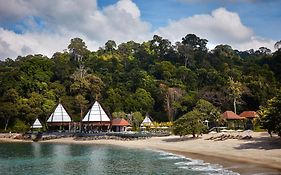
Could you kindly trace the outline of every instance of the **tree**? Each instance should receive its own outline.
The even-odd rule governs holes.
[[[134,112],[132,115],[133,128],[135,128],[137,130],[140,126],[141,122],[145,119],[144,118],[140,112]]]
[[[111,88],[106,92],[107,96],[107,97],[104,102],[105,106],[107,106],[110,110],[111,111],[123,111],[124,109],[123,105],[124,101],[123,93],[127,93],[123,91],[119,88]]]
[[[192,46],[188,45],[178,42],[177,42],[175,47],[176,47],[177,50],[181,59],[182,57],[184,60],[184,67],[187,68],[187,66],[192,67],[195,63],[195,59],[194,61],[195,54],[193,49]]]
[[[164,61],[160,62],[157,62],[154,67],[154,73],[156,78],[160,79],[167,80],[167,81],[174,77],[176,72],[176,67],[169,61]]]
[[[125,120],[126,116],[126,113],[122,111],[118,112],[113,112],[112,115],[113,118],[124,118]]]
[[[81,95],[85,96],[90,93],[91,99],[97,100],[100,95],[101,91],[101,90],[104,85],[103,81],[98,77],[92,74],[87,73],[87,69],[86,69],[82,66],[80,66],[71,76],[74,82],[73,83],[70,87],[71,91],[77,94],[81,94]]]
[[[234,81],[233,78],[229,77],[229,86],[230,94],[233,99],[234,112],[237,113],[236,109],[237,101],[238,100],[240,99],[243,92],[243,87],[242,83],[238,81]]]
[[[153,38],[154,39],[150,41],[151,45],[151,49],[153,50],[154,54],[155,57],[159,59],[163,59],[168,55],[172,48],[171,42],[167,39],[163,39],[163,38],[157,35],[154,35]]]
[[[4,121],[5,125],[4,126],[4,130],[6,131],[12,118],[16,117],[18,114],[17,108],[13,103],[9,102],[1,102],[0,105],[1,106],[0,109],[0,116]]]
[[[202,133],[206,127],[203,123],[201,114],[198,110],[194,110],[192,111],[187,113],[175,121],[173,129],[174,134],[177,135],[184,136],[190,134],[192,134],[193,138],[195,138],[197,133],[197,135],[198,135]]]
[[[274,46],[275,49],[279,50],[281,47],[281,40],[279,41],[277,41]]]
[[[168,87],[168,86],[164,84],[161,84],[159,85],[162,92],[162,96],[164,100],[164,109],[166,110],[168,119],[169,121],[173,121],[176,114],[177,114],[178,104],[174,104],[177,103],[178,103],[181,97],[184,95],[185,91],[182,90],[182,89],[175,87]]]
[[[72,74],[70,78],[74,81],[72,85],[70,86],[70,90],[75,93],[77,94],[81,94],[85,95],[87,91],[88,90],[90,85],[86,78],[88,76],[87,69],[86,69],[82,66],[80,67]]]
[[[273,98],[269,100],[268,101],[266,105],[261,107],[261,109],[257,112],[260,114],[261,118],[261,123],[264,128],[267,129],[269,134],[270,134],[271,136],[272,132],[278,134],[281,138],[281,96],[279,91],[279,94]]]
[[[208,40],[199,38],[199,37],[194,34],[188,34],[183,38],[182,39],[182,44],[190,46],[192,49],[197,50],[203,51],[207,51],[207,47],[206,47]]]
[[[92,99],[97,100],[98,100],[101,95],[101,92],[104,86],[104,84],[102,80],[97,76],[92,74],[88,74],[86,77],[86,79],[89,83],[89,89],[88,89],[90,93]]]
[[[256,52],[256,54],[266,55],[271,54],[271,50],[265,47],[260,47]]]
[[[82,122],[84,114],[84,112],[87,108],[88,101],[83,97],[85,96],[79,95],[78,94],[75,98],[76,101],[80,108],[80,132],[82,128]]]
[[[72,55],[75,60],[81,62],[83,58],[87,56],[89,52],[85,43],[81,38],[73,38],[68,46],[69,51]]]
[[[195,108],[194,109],[200,112],[203,119],[204,120],[208,120],[208,121],[210,125],[208,126],[217,126],[220,118],[221,114],[218,108],[217,108],[211,103],[203,99],[200,99],[196,104]]]
[[[153,108],[155,102],[153,98],[152,99],[151,94],[144,89],[140,88],[138,88],[135,93],[130,96],[127,100],[126,102],[128,107],[130,107],[130,111],[139,111],[143,113],[145,113],[150,112]]]
[[[108,40],[105,44],[105,50],[110,52],[114,51],[117,45],[116,45],[115,41],[111,40]]]

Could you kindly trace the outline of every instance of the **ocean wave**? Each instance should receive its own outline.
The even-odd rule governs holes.
[[[216,164],[205,163],[203,160],[190,160],[192,161],[188,161],[178,162],[174,163],[174,164],[179,167],[177,168],[190,170],[194,171],[198,171],[204,174],[213,175],[239,175],[239,173],[234,172],[230,170],[224,169],[222,165]]]
[[[223,168],[223,166],[218,164],[213,164],[205,162],[202,160],[197,159],[193,159],[180,155],[163,151],[159,151],[160,150],[157,151],[160,157],[158,158],[162,160],[164,159],[171,160],[178,160],[180,159],[184,161],[175,162],[174,164],[177,168],[184,169],[185,169],[196,172],[200,172],[200,174],[213,175],[239,175],[239,173],[234,172],[230,170]]]
[[[180,159],[185,159],[185,157],[183,156],[179,156],[175,155],[173,156],[168,156],[158,158],[160,159],[175,159],[173,160]]]

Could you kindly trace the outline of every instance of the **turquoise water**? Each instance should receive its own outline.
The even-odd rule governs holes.
[[[180,156],[165,152],[149,150],[130,149],[103,145],[90,145],[68,144],[30,143],[19,144],[11,143],[0,144],[0,174],[7,175],[80,175],[145,175],[188,175],[207,174],[214,175],[223,174],[227,175],[238,174],[231,171],[224,169],[219,165],[205,163],[199,160],[194,160]]]

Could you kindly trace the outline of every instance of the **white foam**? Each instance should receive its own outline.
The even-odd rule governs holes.
[[[209,163],[205,163],[201,160],[193,160],[191,159],[190,161],[186,162],[176,162],[175,165],[183,165],[181,166],[188,165],[203,165],[201,166],[206,165],[210,164]]]
[[[186,157],[184,156],[175,154],[162,151],[156,151],[160,153],[161,158],[159,159],[186,159]]]
[[[192,171],[196,171],[207,175],[238,175],[240,174],[227,169],[224,169],[223,166],[222,166],[218,164],[214,164],[206,163],[202,160],[200,160],[188,158],[184,156],[179,155],[163,151],[155,150],[154,151],[158,152],[161,157],[159,158],[162,159],[166,159],[175,160],[182,159],[183,161],[173,163],[179,168],[182,169],[187,169]]]
[[[173,155],[175,156],[167,156],[159,158],[161,159],[175,159],[173,160],[180,159],[185,159],[185,157],[183,156]]]
[[[204,161],[200,160],[191,160],[193,161],[185,162],[178,162],[174,164],[178,166],[178,168],[182,169],[186,169],[194,171],[197,171],[205,174],[212,175],[239,175],[239,173],[236,173],[229,170],[225,169],[220,165],[216,164],[204,163]]]

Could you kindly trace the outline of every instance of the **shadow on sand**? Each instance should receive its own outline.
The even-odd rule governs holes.
[[[277,149],[281,149],[281,138],[276,136],[272,137],[271,137],[263,136],[265,137],[254,138],[250,139],[247,143],[243,143],[237,147],[234,148],[236,149],[261,149],[268,150]]]

